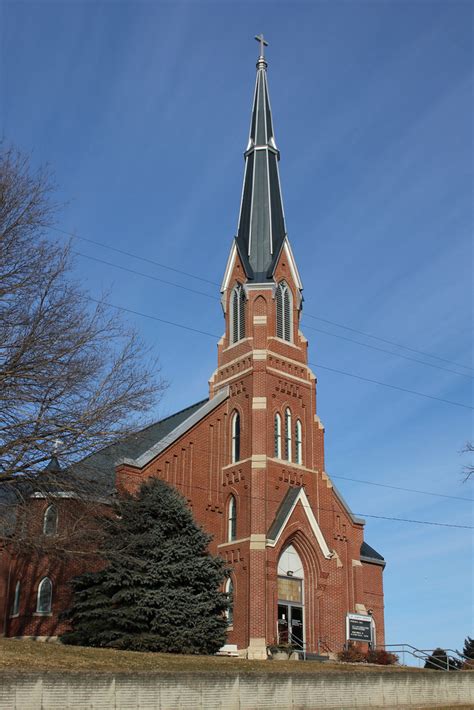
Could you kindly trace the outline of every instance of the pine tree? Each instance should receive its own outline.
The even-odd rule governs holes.
[[[115,505],[115,515],[105,522],[104,555],[108,565],[100,571],[84,574],[73,581],[74,597],[72,607],[66,615],[73,629],[61,637],[62,642],[72,644],[179,653],[214,653],[225,643],[227,622],[225,612],[229,606],[227,595],[219,590],[226,575],[223,559],[209,554],[207,548],[211,538],[196,523],[184,499],[179,492],[160,479],[151,479],[142,485],[136,497],[122,497]]]
[[[463,651],[463,655],[470,659],[474,659],[474,639],[473,639],[468,636],[465,640],[464,643]]]
[[[426,661],[424,667],[425,669],[440,670],[449,670],[447,653],[443,648],[437,647],[432,653]]]

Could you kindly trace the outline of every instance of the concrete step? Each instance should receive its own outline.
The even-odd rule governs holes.
[[[300,655],[301,660],[313,661],[322,662],[327,661],[329,660],[329,656],[317,654],[318,653],[306,653],[306,657],[304,660],[304,656],[301,652]]]

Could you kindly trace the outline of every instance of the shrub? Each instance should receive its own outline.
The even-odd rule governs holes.
[[[391,665],[395,664],[399,661],[399,657],[395,654],[389,652],[384,649],[370,649],[365,652],[361,650],[359,646],[355,645],[353,642],[349,642],[348,647],[342,651],[338,653],[337,658],[341,661],[355,663],[371,663],[381,665]]]
[[[382,665],[393,665],[399,662],[399,658],[396,654],[389,652],[384,649],[370,649],[367,653],[365,658],[366,662],[371,663]]]
[[[353,642],[349,642],[348,647],[337,654],[337,658],[341,661],[355,663],[365,662],[366,660],[365,654]]]

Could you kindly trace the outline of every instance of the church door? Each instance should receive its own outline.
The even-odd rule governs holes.
[[[294,547],[290,545],[285,549],[280,557],[278,567],[278,612],[277,621],[278,643],[283,644],[289,643],[300,649],[304,649],[304,574],[301,561]]]

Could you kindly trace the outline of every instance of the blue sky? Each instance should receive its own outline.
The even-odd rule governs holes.
[[[466,1],[360,2],[11,2],[3,0],[0,11],[1,39],[0,129],[5,139],[32,153],[34,165],[49,162],[55,171],[60,199],[69,202],[59,217],[58,227],[208,279],[209,284],[77,240],[77,251],[204,292],[201,296],[77,256],[75,274],[94,296],[109,288],[109,302],[219,335],[224,327],[218,290],[237,221],[257,52],[253,35],[262,31],[268,38],[269,80],[288,232],[306,290],[302,326],[310,344],[310,359],[318,377],[318,412],[326,428],[326,468],[356,513],[473,525],[471,503],[345,481],[338,476],[468,498],[474,496],[472,484],[463,484],[459,451],[472,433],[472,410],[393,390],[321,368],[318,364],[472,407],[472,303],[473,73],[472,4]],[[472,530],[419,525],[367,518],[366,540],[385,556],[386,628],[388,642],[460,648],[467,633],[473,636],[473,579]],[[165,415],[207,396],[207,381],[216,363],[216,339],[130,315],[146,342],[154,347],[170,387],[156,414]],[[310,317],[322,318],[444,358],[450,363],[392,346]],[[344,336],[438,366],[428,366],[328,335]]]

